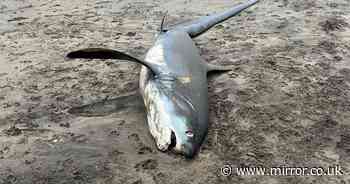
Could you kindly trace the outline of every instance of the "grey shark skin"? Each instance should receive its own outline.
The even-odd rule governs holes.
[[[247,2],[232,8],[223,13],[202,18],[192,24],[185,26],[177,26],[169,30],[161,30],[154,45],[149,49],[144,60],[138,59],[124,53],[112,50],[95,48],[85,49],[80,50],[69,53],[67,57],[71,58],[116,59],[132,61],[137,62],[143,65],[141,70],[139,83],[140,87],[140,91],[146,109],[148,126],[159,150],[164,151],[172,149],[188,158],[194,157],[198,151],[208,131],[208,110],[207,75],[208,72],[217,70],[222,71],[231,69],[226,67],[216,66],[205,63],[201,58],[197,49],[192,39],[193,38],[203,33],[215,25],[237,14],[247,8],[258,2],[258,0],[251,0]]]

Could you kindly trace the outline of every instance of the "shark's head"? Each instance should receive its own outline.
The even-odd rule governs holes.
[[[194,126],[197,124],[195,117],[189,116],[186,114],[179,114],[175,115],[170,115],[172,119],[169,123],[171,123],[169,127],[172,132],[170,149],[173,146],[174,151],[185,155],[186,157],[191,158],[195,155],[198,150],[199,146],[197,142],[196,142],[198,134],[197,133],[197,127]]]
[[[162,151],[171,150],[182,154],[191,159],[196,153],[200,145],[201,136],[200,132],[201,128],[199,127],[197,115],[193,106],[190,101],[183,96],[168,88],[155,83],[146,86],[144,98],[147,111],[147,118],[150,131],[156,142],[158,149]]]

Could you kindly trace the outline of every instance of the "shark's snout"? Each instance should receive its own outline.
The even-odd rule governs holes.
[[[193,144],[186,144],[184,145],[183,146],[183,150],[182,152],[186,158],[193,158],[196,154],[198,150],[198,146],[196,146]]]
[[[176,139],[175,135],[173,140],[172,138],[172,145],[174,146],[169,146],[169,150],[171,150],[177,153],[182,154],[187,158],[192,158],[197,154],[199,147],[199,145],[194,142],[193,138],[194,136],[192,132],[186,132],[186,134],[185,135],[189,137],[187,139],[177,140]]]

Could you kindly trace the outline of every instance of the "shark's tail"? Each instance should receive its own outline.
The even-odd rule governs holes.
[[[258,2],[260,0],[249,0],[248,2],[241,4],[230,9],[222,13],[213,15],[206,17],[204,17],[196,21],[192,24],[184,27],[185,31],[193,38],[198,36],[205,32],[215,25],[224,21],[236,15],[242,11]]]

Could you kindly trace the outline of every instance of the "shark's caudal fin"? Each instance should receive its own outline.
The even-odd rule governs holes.
[[[241,4],[230,9],[222,13],[213,15],[206,17],[204,17],[196,21],[192,24],[184,27],[185,31],[193,38],[198,36],[205,32],[215,25],[224,21],[236,15],[242,11],[258,2],[260,0],[249,0],[248,2]]]
[[[94,59],[114,59],[125,60],[129,61],[136,62],[145,66],[149,69],[155,74],[159,72],[159,70],[157,66],[147,62],[141,60],[129,55],[125,53],[114,50],[101,48],[87,48],[68,53],[67,56],[69,58],[75,58]]]

